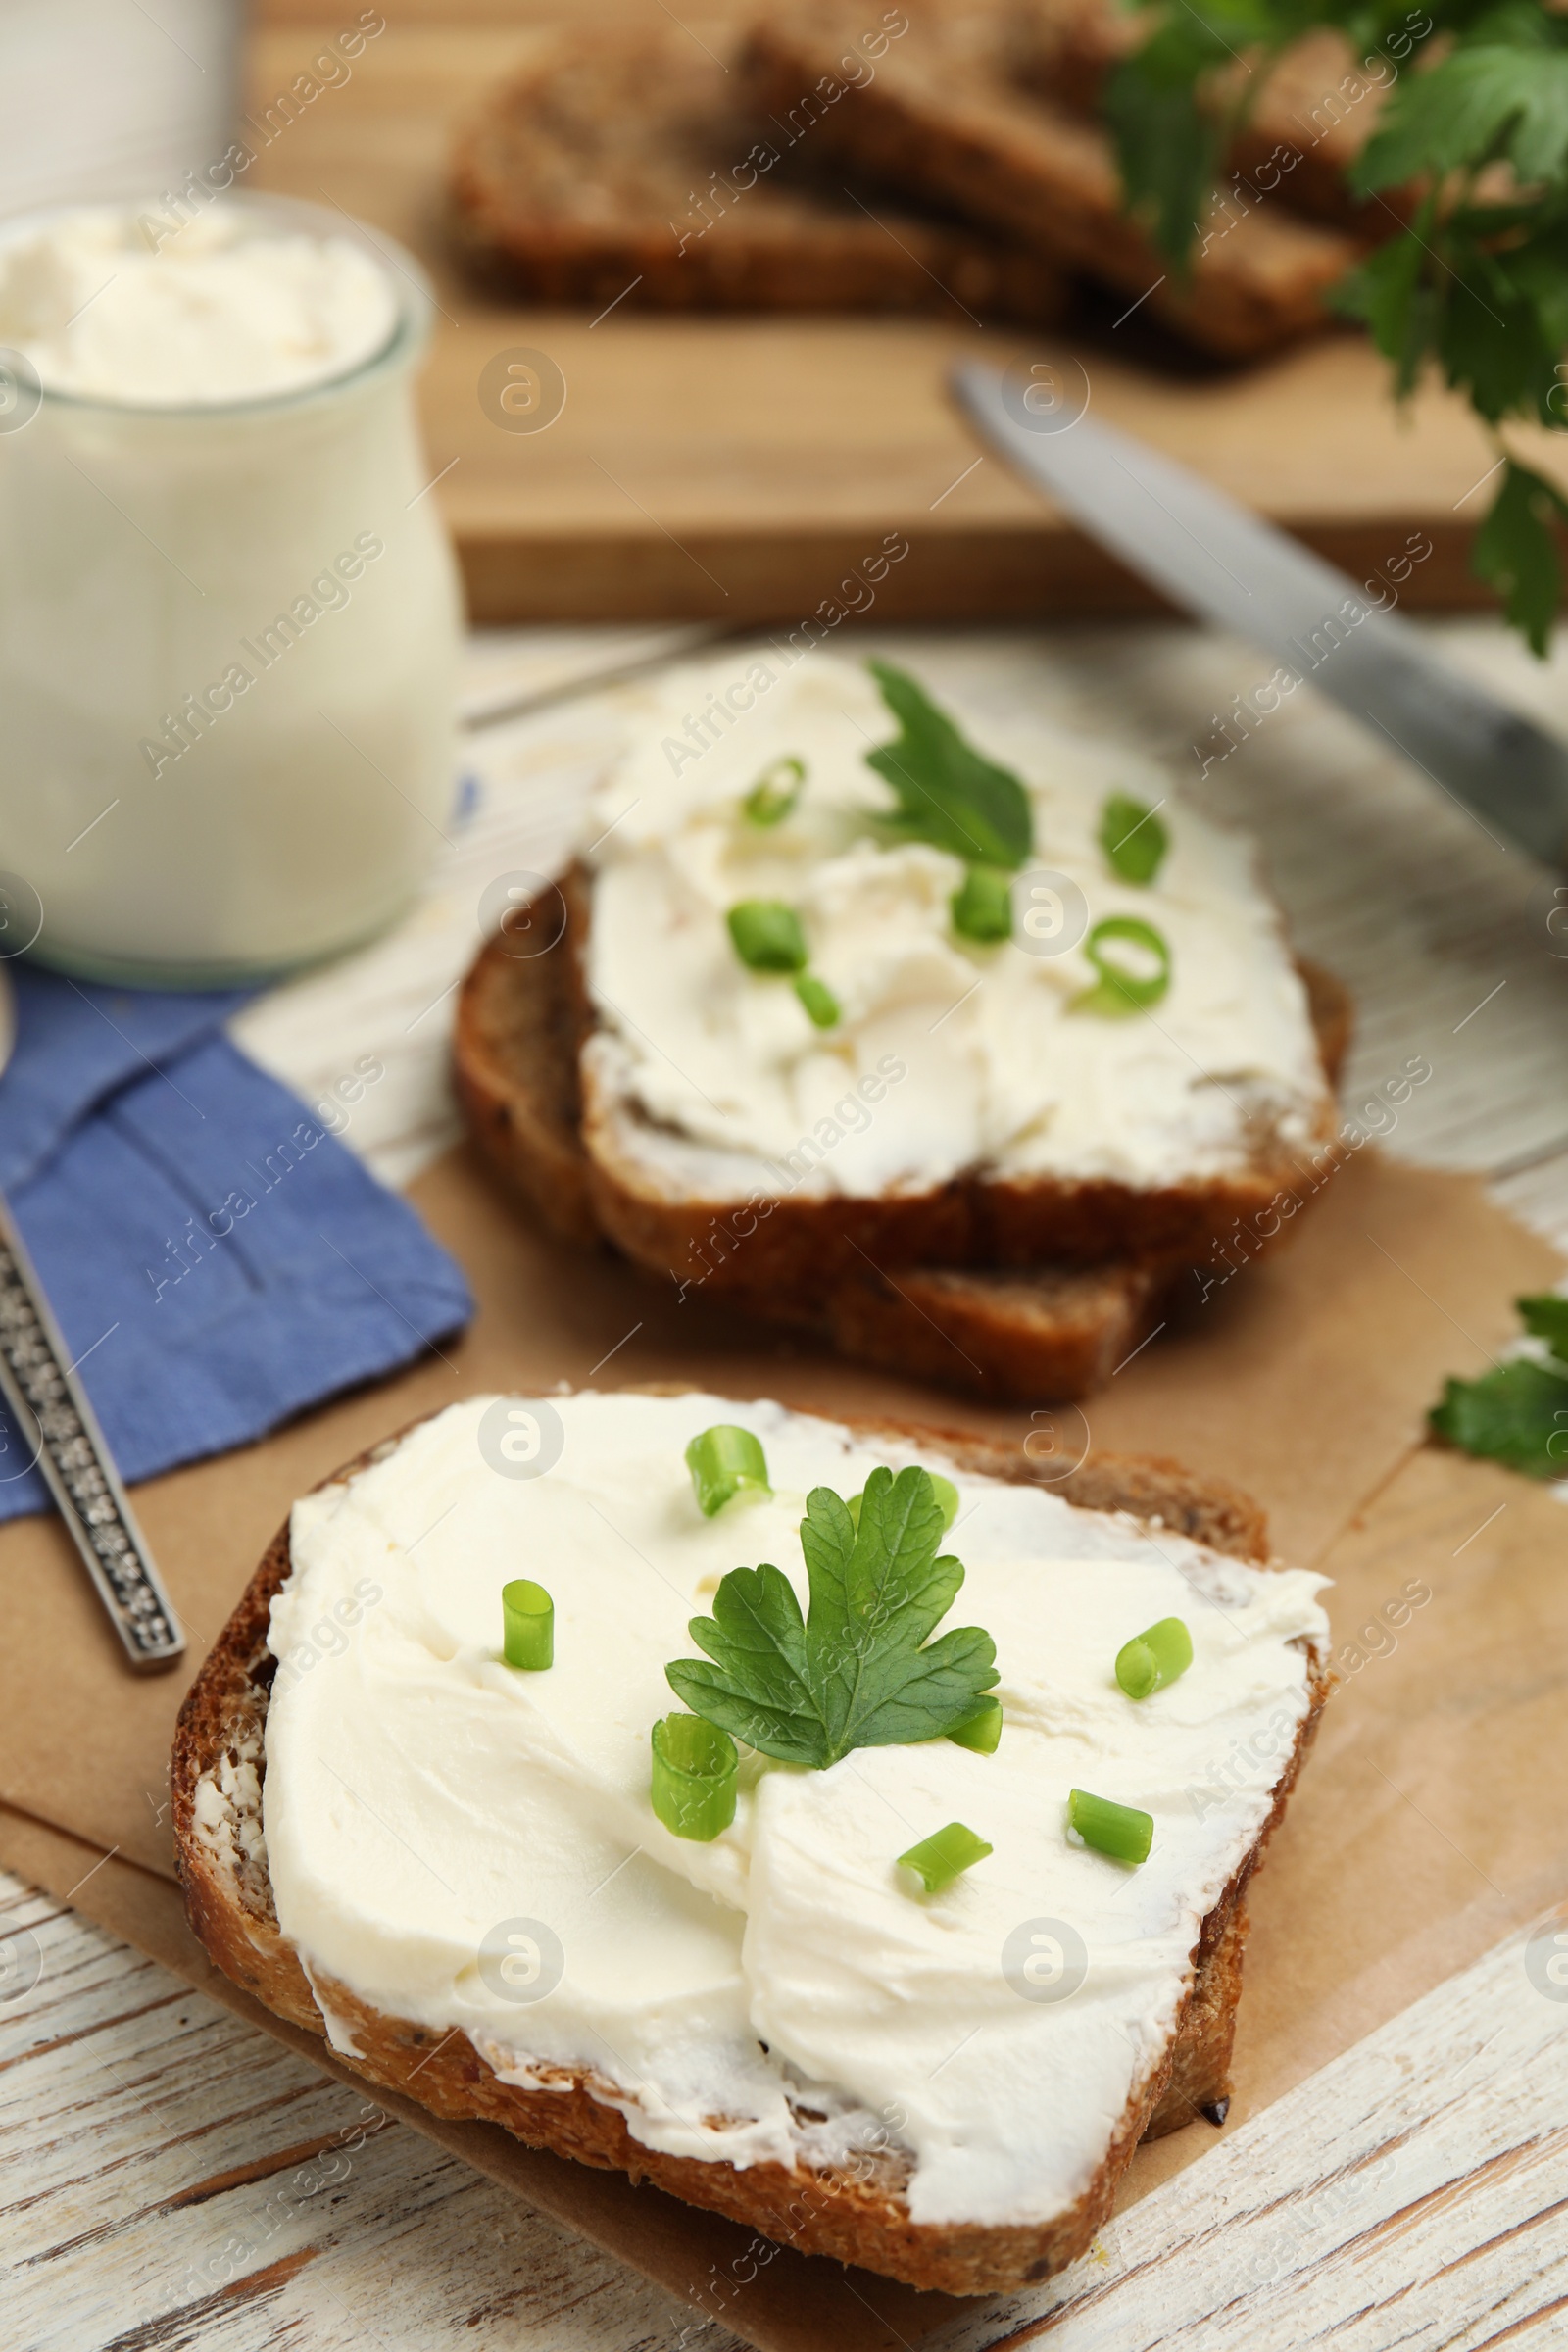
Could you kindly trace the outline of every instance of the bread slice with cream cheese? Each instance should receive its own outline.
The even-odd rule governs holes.
[[[734,1302],[760,1321],[823,1339],[846,1356],[948,1387],[1032,1402],[1078,1399],[1093,1393],[1156,1330],[1193,1283],[1189,1265],[1129,1257],[1083,1266],[900,1268],[896,1276],[851,1267],[824,1298],[795,1285],[738,1295]],[[548,1232],[578,1247],[609,1246],[597,1219],[580,1127],[578,1061],[584,1023],[566,937],[556,939],[559,951],[518,956],[505,935],[486,945],[466,976],[459,999],[454,1045],[455,1077],[470,1135],[499,1179]],[[1320,966],[1298,964],[1326,1079],[1333,1087],[1348,1044],[1351,1007],[1345,988]],[[517,915],[529,937],[554,938],[565,905],[551,889]],[[691,1289],[706,1297],[710,1238]]]
[[[1296,968],[1250,845],[1176,802],[1167,776],[1131,757],[1040,728],[959,719],[977,757],[1003,759],[1035,846],[1021,882],[1064,927],[1060,941],[964,937],[949,903],[965,879],[962,858],[888,828],[889,786],[871,764],[898,731],[865,667],[817,654],[794,662],[770,648],[676,671],[632,707],[625,754],[601,783],[587,826],[595,847],[563,887],[479,957],[459,1002],[459,1084],[479,1143],[559,1232],[605,1238],[678,1288],[825,1333],[848,1352],[1007,1396],[1082,1395],[1164,1318],[1166,1300],[1237,1227],[1270,1212],[1276,1230],[1320,1189],[1335,1117],[1330,1075],[1348,1022],[1342,991]],[[727,909],[761,898],[797,918],[834,1017],[817,1026],[783,974],[748,970],[726,931]],[[1120,935],[1160,947],[1167,971],[1136,1008],[1095,987],[1099,942]],[[1142,878],[1118,873],[1101,836],[1140,808],[1165,848]],[[789,812],[765,827],[747,821],[748,792],[767,776],[795,780]]]
[[[217,1963],[281,2017],[319,2033],[368,2081],[591,2164],[620,2169],[791,2244],[956,2293],[998,2291],[1059,2269],[1089,2243],[1140,2136],[1224,2114],[1250,1880],[1283,1812],[1327,1693],[1326,1636],[1314,1579],[1266,1564],[1263,1522],[1243,1496],[1159,1462],[1095,1456],[1048,1491],[1021,1450],[941,1430],[830,1423],[778,1407],[670,1394],[471,1400],[389,1441],[295,1506],[183,1706],[172,1775],[179,1864],[191,1922]],[[1004,1731],[990,1756],[940,1740],[860,1749],[823,1770],[745,1764],[736,1821],[710,1843],[673,1838],[647,1804],[649,1720],[671,1702],[660,1670],[732,1560],[765,1551],[800,1578],[790,1522],[818,1480],[845,1494],[911,1458],[957,1489],[950,1544],[968,1570],[955,1612],[997,1638]],[[721,1417],[758,1434],[775,1491],[700,1514],[682,1457],[692,1435]],[[1138,1869],[1071,1843],[1062,1825],[1067,1781],[1152,1812],[1154,1844]],[[1173,1606],[1189,1620],[1195,1662],[1179,1681],[1135,1703],[1111,1675],[1117,1642]],[[552,1590],[556,1662],[535,1675],[499,1659],[501,1581],[523,1571]],[[994,1850],[944,1891],[924,1894],[896,1861],[905,1846],[957,1812]],[[509,1471],[495,1451],[495,1416],[534,1428]]]

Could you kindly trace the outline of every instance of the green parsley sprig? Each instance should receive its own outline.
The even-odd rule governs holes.
[[[1103,106],[1117,142],[1126,198],[1178,270],[1190,268],[1195,237],[1229,142],[1277,55],[1317,25],[1340,28],[1360,57],[1381,49],[1407,59],[1373,133],[1348,175],[1351,192],[1374,199],[1412,182],[1426,189],[1415,216],[1341,283],[1336,306],[1364,322],[1393,368],[1396,397],[1405,398],[1431,367],[1466,396],[1494,438],[1500,481],[1473,547],[1473,569],[1499,591],[1508,620],[1544,656],[1563,591],[1555,529],[1568,518],[1568,499],[1511,451],[1501,429],[1512,418],[1563,431],[1568,418],[1568,15],[1538,0],[1423,0],[1424,37],[1411,53],[1408,0],[1153,0],[1143,12],[1149,37],[1110,75]]]
[[[1473,1381],[1447,1379],[1442,1399],[1428,1414],[1433,1433],[1463,1451],[1498,1460],[1532,1477],[1554,1480],[1568,1478],[1568,1298],[1546,1293],[1515,1300],[1527,1333],[1544,1345],[1542,1352],[1510,1358]]]
[[[1028,795],[1018,777],[978,752],[911,675],[876,659],[867,665],[901,730],[897,739],[866,754],[866,762],[893,787],[897,805],[883,824],[896,839],[924,842],[963,859],[969,872],[951,902],[955,928],[979,944],[995,944],[1010,935],[1011,915],[1007,877],[1025,863],[1033,850],[1033,821]]]
[[[719,1582],[711,1617],[692,1620],[690,1635],[706,1658],[673,1660],[666,1668],[667,1681],[691,1711],[775,1760],[824,1769],[856,1748],[937,1739],[973,1719],[997,1677],[993,1639],[978,1628],[959,1628],[930,1639],[962,1585],[964,1571],[956,1557],[937,1554],[946,1520],[928,1473],[912,1466],[894,1477],[885,1467],[873,1471],[862,1494],[858,1526],[844,1500],[825,1486],[811,1491],[801,1532],[810,1597],[805,1619],[790,1581],[772,1564],[733,1569]]]

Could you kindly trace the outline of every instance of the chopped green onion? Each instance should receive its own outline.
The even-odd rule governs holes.
[[[953,1822],[898,1857],[899,1865],[911,1871],[921,1879],[928,1893],[942,1890],[972,1865],[992,1854],[994,1848],[961,1823]]]
[[[960,935],[981,944],[995,944],[1011,936],[1012,912],[1009,874],[991,866],[973,865],[968,868],[962,885],[950,902],[954,929]]]
[[[1166,995],[1171,979],[1171,949],[1158,931],[1139,917],[1111,916],[1095,925],[1084,944],[1084,952],[1101,979],[1073,999],[1068,1009],[1120,1018],[1152,1006]],[[1155,958],[1157,969],[1142,975],[1124,963],[1105,955],[1105,943],[1115,940],[1125,941]]]
[[[951,1528],[957,1514],[959,1503],[958,1492],[953,1482],[937,1474],[927,1472],[934,1497],[942,1511],[944,1530]],[[846,1501],[853,1525],[858,1531],[862,1494],[858,1493]]]
[[[744,799],[743,808],[746,818],[758,827],[772,827],[783,821],[792,811],[798,802],[807,772],[805,764],[798,757],[788,756],[773,760],[761,773]]]
[[[1169,834],[1153,809],[1128,795],[1112,794],[1104,804],[1098,837],[1109,865],[1124,880],[1144,887],[1153,882],[1169,847]]]
[[[684,1455],[699,1506],[705,1516],[713,1516],[741,1491],[771,1494],[763,1447],[752,1431],[733,1425],[718,1425],[700,1434],[689,1443]]]
[[[981,1701],[980,1709],[945,1736],[955,1743],[982,1754],[994,1753],[999,1743],[1003,1725],[1003,1709],[1000,1701],[992,1695]]]
[[[1182,1619],[1170,1617],[1152,1626],[1123,1645],[1115,1660],[1115,1678],[1123,1692],[1138,1701],[1178,1679],[1192,1664],[1194,1651],[1189,1630]]]
[[[842,1017],[840,1004],[832,992],[820,979],[808,973],[802,973],[796,977],[794,985],[796,994],[813,1024],[822,1029],[834,1027]]]
[[[511,1667],[538,1671],[553,1665],[553,1600],[545,1588],[529,1580],[517,1580],[507,1583],[502,1590],[505,1660]]]
[[[651,1801],[657,1818],[677,1837],[698,1841],[710,1841],[732,1823],[737,1806],[738,1751],[730,1735],[701,1717],[673,1712],[654,1724],[651,1735],[652,1761]]]
[[[1069,1793],[1068,1824],[1087,1846],[1122,1861],[1138,1865],[1147,1859],[1152,1846],[1153,1824],[1151,1814],[1121,1805],[1075,1788]]]
[[[742,901],[728,910],[727,923],[737,955],[750,969],[764,972],[787,974],[803,971],[808,958],[806,942],[797,913],[783,901],[757,899]]]

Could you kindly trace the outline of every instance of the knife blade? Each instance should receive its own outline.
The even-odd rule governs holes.
[[[970,362],[953,370],[954,391],[977,430],[1020,472],[1049,493],[1096,538],[1177,606],[1250,640],[1298,679],[1305,679],[1399,751],[1445,791],[1549,867],[1568,868],[1568,745],[1451,666],[1447,659],[1346,574],[1187,468],[1127,433],[1090,418],[1081,403],[1051,394],[1033,404],[1029,382]]]

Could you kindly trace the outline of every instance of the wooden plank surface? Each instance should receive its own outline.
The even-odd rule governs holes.
[[[658,0],[599,0],[577,11],[397,9],[336,87],[324,88],[262,148],[245,183],[342,206],[405,243],[430,270],[441,311],[422,399],[430,470],[460,549],[475,620],[697,617],[800,622],[894,532],[909,547],[876,590],[879,620],[1149,611],[1158,601],[974,441],[945,394],[946,370],[959,357],[1079,359],[1090,374],[1093,411],[1195,465],[1364,579],[1421,534],[1432,546],[1404,587],[1409,605],[1437,609],[1485,601],[1466,564],[1494,452],[1460,400],[1431,388],[1401,417],[1387,397],[1385,368],[1360,336],[1337,332],[1255,368],[1178,373],[1135,362],[1124,335],[1033,337],[973,324],[956,304],[930,319],[658,316],[622,303],[596,323],[587,312],[525,310],[473,291],[449,262],[444,221],[446,157],[465,116],[559,22],[599,24],[608,38],[668,21]],[[252,44],[250,97],[253,129],[346,16],[322,5],[269,9]],[[547,431],[504,431],[480,406],[479,376],[499,352],[544,350],[565,376],[565,409]],[[722,10],[683,19],[698,41]],[[1523,434],[1521,452],[1553,436]]]

